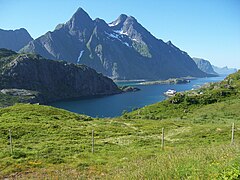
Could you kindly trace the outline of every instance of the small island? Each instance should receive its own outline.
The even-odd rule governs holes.
[[[149,81],[138,83],[141,85],[149,85],[164,84],[185,84],[190,82],[190,80],[185,78],[172,78],[165,80]]]
[[[133,92],[140,91],[140,89],[136,87],[130,86],[120,86],[119,88],[123,93],[126,92]]]

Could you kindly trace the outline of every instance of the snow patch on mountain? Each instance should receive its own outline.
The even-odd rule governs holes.
[[[82,52],[81,50],[78,58],[77,63],[79,63],[82,56],[84,52],[84,50],[82,50]]]
[[[110,23],[109,22],[108,26],[112,27],[116,25],[114,23]]]
[[[109,33],[105,31],[105,34],[112,38],[113,38],[117,39],[121,41],[120,37],[119,39],[119,34],[115,33]]]
[[[126,46],[131,47],[127,42],[123,42]]]
[[[116,31],[116,33],[128,36],[128,33],[123,31],[123,29],[119,29],[121,30],[114,30],[115,33]]]
[[[116,22],[116,21],[113,22],[108,24],[109,27],[111,27],[115,26],[119,24],[119,21]]]
[[[114,30],[114,33],[109,33],[105,31],[105,34],[112,38],[119,40],[119,41],[129,47],[131,47],[129,44],[129,43],[123,41],[121,38],[123,38],[122,34],[116,33]]]

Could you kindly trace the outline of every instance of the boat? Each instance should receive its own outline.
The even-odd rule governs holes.
[[[169,90],[163,93],[167,96],[174,96],[177,92],[177,91],[173,89],[169,89]]]

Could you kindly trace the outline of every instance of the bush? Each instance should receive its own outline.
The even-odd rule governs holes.
[[[26,158],[27,156],[25,152],[19,151],[14,151],[13,153],[13,157],[12,155],[13,159]]]

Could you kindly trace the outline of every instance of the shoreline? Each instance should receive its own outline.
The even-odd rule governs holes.
[[[172,78],[165,80],[149,81],[139,83],[139,85],[150,85],[165,84],[185,84],[190,83],[190,80],[189,79],[179,78]]]

